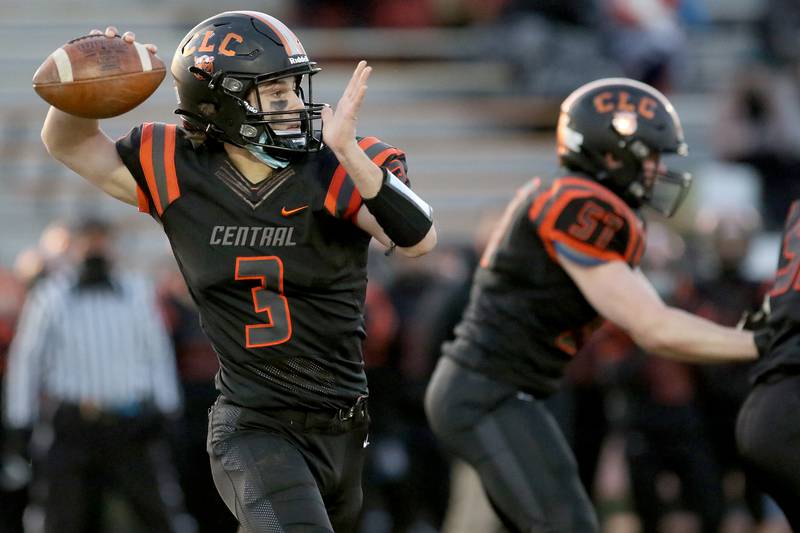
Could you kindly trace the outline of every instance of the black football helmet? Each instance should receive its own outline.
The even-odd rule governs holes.
[[[298,153],[318,151],[322,145],[314,122],[320,120],[323,104],[313,104],[311,76],[321,70],[316,64],[310,61],[300,41],[290,29],[273,16],[253,11],[231,11],[216,15],[201,22],[184,37],[177,48],[171,64],[178,100],[177,114],[182,115],[187,128],[202,131],[212,138],[246,148],[259,147],[271,155],[286,158]],[[247,96],[259,83],[293,77],[295,91],[304,103],[302,110],[265,111],[247,101]],[[300,130],[289,131],[272,128],[279,123],[300,123]],[[304,78],[307,84],[307,101],[302,86]]]
[[[691,175],[683,172],[656,171],[655,176],[646,177],[642,162],[649,157],[669,153],[685,156],[688,152],[679,118],[672,105],[663,94],[646,84],[626,78],[609,78],[594,81],[580,87],[567,97],[561,106],[557,129],[557,150],[561,164],[569,169],[586,173],[616,193],[634,208],[646,204],[667,216],[673,215],[685,197],[691,183]],[[609,163],[607,155],[613,156],[613,162]]]

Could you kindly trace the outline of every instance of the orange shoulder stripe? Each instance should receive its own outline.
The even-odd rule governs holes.
[[[559,230],[554,229],[550,232],[552,240],[566,244],[570,247],[590,257],[605,260],[625,260],[627,263],[628,257],[623,258],[618,252],[605,250],[601,250],[596,247],[586,244],[578,240]]]
[[[324,204],[325,209],[332,214],[335,214],[336,208],[336,203],[338,195],[345,178],[346,174],[344,167],[340,163],[337,167],[334,173],[333,178],[327,192]]]
[[[164,164],[166,178],[167,194],[167,206],[180,196],[180,191],[176,172],[175,159],[176,125],[170,124],[165,127]]]
[[[362,202],[361,196],[356,188],[350,198],[348,206],[342,218],[348,219],[352,218],[357,212]],[[371,159],[378,167],[382,166],[387,159],[392,155],[402,155],[403,152],[395,148],[386,148]],[[362,149],[366,152],[366,150],[378,142],[380,141],[373,137],[362,140],[370,139],[370,143],[362,145]]]
[[[532,204],[529,210],[528,214],[530,222],[535,222],[539,215],[543,207],[547,202],[553,195],[553,188],[551,187],[550,189],[544,192],[537,197]]]
[[[325,209],[332,214],[336,214],[337,199],[347,173],[343,166],[339,164],[336,169],[326,194],[324,205]],[[365,151],[380,140],[374,137],[366,137],[358,142],[359,146]],[[352,197],[350,203],[353,203]],[[348,211],[351,205],[348,205]]]
[[[391,155],[401,155],[404,153],[396,148],[391,148],[391,147],[382,151],[372,158],[372,160],[376,165],[380,167]]]
[[[348,220],[355,216],[362,203],[362,198],[360,194],[357,189],[354,189],[353,193],[350,198],[348,205],[343,215],[344,219]]]
[[[137,194],[138,208],[140,212],[150,214],[150,208],[149,201],[146,195],[140,186],[137,184],[136,188]]]
[[[142,129],[139,158],[146,180],[150,194],[159,216],[162,214],[162,210],[153,165],[153,148],[152,144],[153,128],[153,123],[144,123]]]

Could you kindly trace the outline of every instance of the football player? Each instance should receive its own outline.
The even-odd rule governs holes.
[[[667,170],[661,154],[685,155],[687,150],[678,116],[669,101],[654,88],[639,82],[619,78],[598,80],[578,88],[563,102],[557,128],[557,149],[564,172],[550,179],[534,178],[512,200],[487,247],[476,272],[470,300],[453,342],[446,344],[426,394],[426,409],[432,428],[445,446],[476,469],[488,496],[499,517],[510,530],[521,532],[597,532],[598,523],[589,499],[580,482],[575,460],[559,429],[541,402],[558,388],[566,365],[604,317],[617,324],[648,352],[687,362],[745,361],[757,357],[752,334],[725,327],[665,305],[637,267],[645,245],[645,232],[638,210],[645,204],[669,216],[678,208],[690,184],[690,175]]]
[[[360,61],[335,109],[314,102],[310,78],[319,71],[294,33],[278,19],[256,11],[235,11],[218,14],[196,25],[178,45],[171,66],[182,124],[143,123],[115,143],[102,132],[96,120],[81,119],[50,108],[41,135],[51,155],[115,198],[136,206],[162,225],[221,364],[215,383],[221,394],[209,414],[208,449],[217,490],[244,530],[256,532],[352,532],[362,502],[361,471],[367,433],[366,384],[362,356],[367,250],[371,237],[407,256],[429,252],[437,241],[429,206],[409,189],[404,152],[373,137],[356,138],[355,127],[372,68]],[[122,37],[133,46],[134,36],[128,32]],[[114,37],[117,30],[109,26],[104,35]]]
[[[794,531],[800,531],[800,463],[797,458],[797,451],[800,446],[800,422],[797,417],[800,410],[800,337],[797,330],[800,324],[800,283],[798,279],[800,251],[800,200],[795,200],[791,205],[786,219],[778,268],[771,288],[761,308],[743,319],[741,327],[756,331],[755,338],[760,356],[750,375],[752,387],[738,414],[736,429],[737,446],[750,473],[759,487],[771,496],[783,511]]]

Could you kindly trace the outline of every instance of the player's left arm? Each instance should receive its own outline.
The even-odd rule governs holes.
[[[752,333],[722,326],[664,303],[650,283],[634,265],[638,264],[644,242],[637,217],[620,199],[594,183],[567,178],[551,194],[552,203],[531,209],[530,216],[550,253],[598,313],[626,331],[636,343],[650,353],[676,360],[693,363],[716,363],[753,360],[757,355]]]
[[[637,270],[633,270],[621,260],[610,261],[594,265],[582,265],[564,255],[558,255],[559,263],[573,280],[589,302],[602,316],[618,325],[630,335],[636,343],[649,352],[671,359],[693,363],[713,363],[746,361],[756,359],[757,355],[752,333],[721,326],[703,318],[665,304],[645,277]]]
[[[323,108],[323,141],[333,152],[352,180],[364,202],[355,216],[355,224],[388,247],[395,245],[400,252],[409,256],[423,255],[434,248],[437,238],[430,207],[387,169],[379,167],[370,159],[358,144],[356,137],[357,115],[363,101],[367,87],[366,82],[372,69],[364,61],[360,61],[335,109]]]

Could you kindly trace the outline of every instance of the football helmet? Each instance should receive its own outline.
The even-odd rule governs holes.
[[[300,41],[288,27],[272,16],[254,11],[228,11],[202,21],[182,39],[174,55],[171,65],[178,101],[177,114],[181,115],[187,128],[203,132],[215,139],[284,159],[294,154],[318,151],[322,144],[315,121],[320,120],[323,104],[314,104],[311,77],[321,69],[309,59]],[[294,90],[304,104],[302,110],[264,111],[259,103],[255,106],[248,101],[247,96],[258,84],[288,77],[294,78]],[[301,125],[299,129],[283,130],[273,126],[288,123]],[[303,85],[304,79],[307,86],[307,101]]]
[[[680,121],[672,105],[663,94],[646,84],[626,78],[608,78],[594,81],[582,86],[569,95],[562,104],[557,127],[557,150],[561,164],[568,169],[586,173],[616,193],[632,207],[648,205],[667,216],[673,215],[685,197],[691,183],[691,174],[666,170],[658,163],[662,154],[688,155],[688,151]],[[644,161],[650,158],[654,160],[655,171],[645,172]]]

